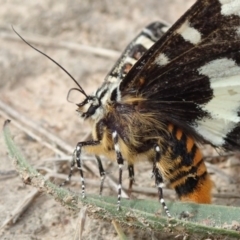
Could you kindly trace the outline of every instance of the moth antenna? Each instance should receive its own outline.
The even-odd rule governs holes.
[[[35,47],[33,46],[28,42],[16,31],[12,25],[11,26],[13,30],[18,36],[21,40],[25,42],[25,43],[36,51],[43,55],[54,63],[68,75],[76,84],[79,88],[78,90],[84,95],[87,97],[88,97],[87,95],[80,85],[70,73],[63,67],[57,62],[49,56]]]
[[[76,88],[71,88],[68,92],[67,97],[67,101],[71,103],[74,103],[69,100],[69,96],[72,90],[74,90],[78,91],[82,93],[80,89]],[[77,104],[76,104],[77,106],[79,105]]]

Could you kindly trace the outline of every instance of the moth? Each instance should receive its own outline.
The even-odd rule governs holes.
[[[87,94],[76,80],[77,87],[69,91],[77,90],[84,95],[85,100],[77,104],[79,114],[82,119],[92,123],[92,140],[78,143],[74,152],[71,171],[76,161],[81,177],[82,185],[82,195],[86,196],[81,157],[82,152],[92,153],[97,156],[103,155],[117,162],[119,167],[118,207],[120,207],[123,165],[128,164],[131,187],[134,176],[134,162],[146,160],[152,161],[154,175],[160,201],[169,217],[171,216],[163,198],[162,183],[167,182],[174,188],[180,200],[201,203],[211,203],[211,196],[212,182],[205,166],[202,154],[199,148],[199,144],[208,144],[225,151],[234,151],[240,149],[240,20],[240,5],[239,0],[198,0],[174,25],[167,30],[167,26],[159,22],[152,23],[142,31],[129,45],[108,75],[102,85],[92,94]],[[99,157],[97,157],[102,180],[105,174]]]

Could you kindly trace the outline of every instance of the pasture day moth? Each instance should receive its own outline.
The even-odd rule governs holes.
[[[163,206],[167,215],[171,216],[163,198],[162,183],[167,182],[174,188],[180,200],[201,203],[211,203],[211,195],[212,183],[205,165],[198,144],[208,144],[226,151],[232,151],[240,149],[240,0],[198,0],[172,27],[168,27],[164,22],[155,22],[149,25],[130,43],[105,79],[102,85],[92,94],[88,95],[76,81],[77,88],[70,89],[69,95],[74,90],[78,91],[85,96],[85,100],[77,104],[79,114],[81,118],[92,123],[92,140],[78,143],[74,152],[72,165],[68,180],[71,178],[73,166],[76,161],[81,177],[82,187],[82,197],[86,196],[81,157],[82,152],[91,153],[97,156],[100,174],[102,178],[101,193],[105,174],[99,155],[103,155],[117,162],[119,167],[119,182],[117,203],[120,208],[122,181],[122,170],[123,164],[128,164],[131,189],[134,177],[134,163],[140,159],[148,159],[153,165],[153,173],[159,196],[159,201]],[[48,56],[27,43],[32,47],[59,65]]]

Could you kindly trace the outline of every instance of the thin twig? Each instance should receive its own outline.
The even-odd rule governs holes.
[[[224,158],[230,157],[235,155],[235,153],[231,152],[226,152],[228,153],[223,153],[216,155],[211,156],[211,155],[204,156],[204,160],[208,160],[207,161],[215,159]]]
[[[128,239],[126,235],[125,235],[121,226],[120,227],[120,223],[119,225],[114,219],[112,222],[112,223],[117,233],[120,240],[127,240]]]
[[[17,170],[9,170],[7,171],[0,171],[0,181],[15,177],[19,174],[15,171]]]
[[[25,127],[17,121],[12,121],[11,123],[16,127],[30,136],[38,142],[44,146],[50,149],[54,152],[59,155],[63,155],[64,153],[53,145],[52,145],[47,142],[42,138],[38,135],[34,133],[28,128]],[[3,118],[7,119],[11,118],[12,115],[10,113],[9,115],[4,112],[0,110],[0,114]],[[17,116],[15,115],[14,116],[17,120]],[[0,100],[0,104],[1,106],[1,102]]]
[[[52,143],[57,145],[62,149],[63,149],[67,152],[72,153],[73,151],[73,147],[68,144],[46,130],[42,127],[32,121],[28,118],[21,114],[20,113],[9,106],[2,101],[0,99],[0,108],[7,114],[18,121],[22,123],[28,127],[39,133],[50,140]],[[35,138],[35,135],[32,137]],[[33,135],[28,134],[31,136]]]
[[[240,199],[240,195],[238,194],[234,194],[230,192],[229,193],[227,192],[223,192],[225,193],[220,194],[222,193],[215,193],[211,194],[213,195],[213,197],[217,198],[221,198],[226,199],[233,198]]]
[[[63,162],[70,161],[72,158],[72,156],[58,156],[56,157],[52,157],[44,159],[41,159],[41,162]]]
[[[81,208],[79,215],[79,217],[77,223],[74,239],[75,240],[82,240],[82,235],[86,221],[87,213],[87,207],[82,207],[84,208]]]
[[[41,158],[41,162],[64,162],[72,160],[72,156],[59,156],[50,158],[42,159]],[[83,161],[95,161],[95,158],[93,156],[89,155],[83,155],[82,158]],[[106,160],[104,157],[103,160]]]
[[[97,55],[103,57],[114,59],[116,60],[120,55],[120,52],[113,50],[88,46],[86,45],[76,43],[68,41],[56,41],[56,39],[44,36],[31,36],[23,34],[25,39],[33,44],[41,45],[42,46],[52,48],[61,48],[76,52],[76,51],[88,53]],[[16,41],[21,41],[21,40],[16,34],[5,32],[0,32],[0,36],[2,39]]]
[[[26,210],[30,205],[35,197],[39,194],[39,190],[37,189],[32,189],[30,193],[24,198],[24,200],[20,202],[18,206],[12,211],[10,215],[4,222],[0,228],[0,230],[3,230],[7,225],[11,225],[15,224],[18,219]]]
[[[205,162],[206,165],[208,169],[212,171],[215,174],[221,178],[226,182],[227,181],[228,183],[232,183],[234,182],[234,178],[223,171],[217,167],[212,164],[208,162]]]

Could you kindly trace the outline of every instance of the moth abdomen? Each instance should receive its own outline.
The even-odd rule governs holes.
[[[193,138],[185,134],[181,129],[174,126],[170,124],[168,128],[171,134],[170,141],[167,145],[167,149],[157,165],[162,173],[164,178],[168,181],[171,187],[174,188],[179,198],[184,201],[188,201],[200,203],[211,203],[211,198],[212,182],[206,168],[201,151],[195,142]]]

